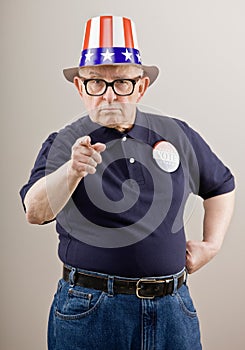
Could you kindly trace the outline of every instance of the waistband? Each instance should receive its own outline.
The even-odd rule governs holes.
[[[182,286],[186,279],[186,273],[185,269],[173,275],[153,277],[135,278],[128,278],[117,276],[111,276],[106,274],[100,273],[79,269],[64,264],[63,271],[63,279],[73,285],[78,285],[87,288],[98,290],[112,294],[135,294],[139,298],[143,298],[152,299],[156,297],[163,297],[174,292]]]

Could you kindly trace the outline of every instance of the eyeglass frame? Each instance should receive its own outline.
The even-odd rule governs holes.
[[[143,76],[139,76],[137,77],[132,79],[130,78],[120,78],[116,79],[111,82],[109,82],[103,79],[99,78],[94,78],[84,79],[83,77],[79,77],[83,84],[84,84],[86,93],[90,96],[97,97],[101,96],[105,94],[110,85],[114,93],[118,96],[129,96],[133,94],[135,87],[135,86],[137,83],[142,77]],[[104,92],[100,94],[92,94],[88,92],[87,87],[87,83],[93,80],[97,80],[102,81],[106,84]],[[131,93],[125,94],[119,94],[115,91],[114,86],[115,82],[120,81],[122,80],[125,80],[130,81],[133,85]]]

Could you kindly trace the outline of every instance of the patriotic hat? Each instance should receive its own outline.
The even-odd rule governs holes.
[[[138,66],[142,68],[145,76],[149,76],[151,85],[156,79],[160,70],[155,66],[148,66],[142,65],[141,58],[138,46],[135,24],[129,18],[114,16],[100,16],[87,20],[83,42],[83,47],[79,67],[69,68],[63,70],[64,76],[68,81],[73,82],[74,77],[78,75],[78,70],[82,67],[102,65],[124,65],[129,64]]]

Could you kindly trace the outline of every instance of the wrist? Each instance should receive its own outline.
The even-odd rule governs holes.
[[[86,174],[84,173],[79,172],[75,169],[74,169],[72,165],[72,161],[70,159],[66,164],[66,169],[67,183],[70,192],[73,192],[76,187],[81,180]]]
[[[209,251],[212,257],[216,255],[217,255],[221,248],[221,244],[217,242],[212,241],[208,241],[204,239],[203,242],[204,243],[206,247]]]
[[[78,171],[74,166],[73,168],[73,164],[72,160],[70,160],[66,163],[66,167],[68,182],[71,183],[78,181],[79,181],[87,174],[84,172]]]

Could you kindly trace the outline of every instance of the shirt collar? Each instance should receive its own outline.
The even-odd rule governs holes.
[[[150,139],[149,124],[146,115],[142,112],[137,109],[136,113],[136,117],[134,125],[132,129],[127,133],[131,138],[135,139],[144,143],[150,144]]]

